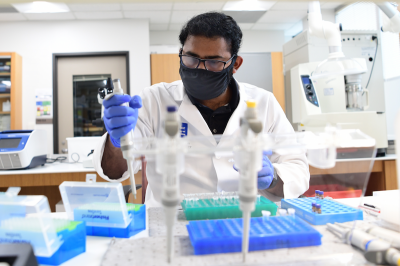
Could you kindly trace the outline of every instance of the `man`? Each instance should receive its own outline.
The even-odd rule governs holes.
[[[210,12],[193,17],[182,29],[179,37],[182,47],[179,52],[181,63],[179,71],[182,81],[156,84],[143,90],[140,96],[116,95],[104,102],[104,121],[107,131],[97,149],[95,149],[94,160],[95,167],[100,176],[106,180],[120,182],[128,178],[127,165],[122,156],[119,139],[133,128],[135,137],[156,137],[163,131],[162,122],[167,106],[173,104],[177,105],[182,124],[183,135],[192,136],[209,136],[211,141],[205,141],[204,145],[214,147],[219,144],[212,138],[213,134],[233,135],[239,131],[239,121],[245,112],[247,100],[256,100],[258,114],[264,125],[264,133],[285,134],[294,132],[279,104],[271,93],[251,85],[237,82],[233,77],[243,63],[243,58],[238,55],[242,37],[242,33],[236,22],[229,16],[222,13]],[[265,153],[263,157],[263,168],[258,174],[258,188],[260,193],[269,196],[274,195],[289,198],[297,197],[307,190],[310,179],[306,154],[284,155]],[[205,158],[187,158],[185,162],[185,171],[180,178],[180,194],[201,193],[222,191],[237,191],[239,173],[234,169],[232,159],[216,156],[209,156]],[[162,178],[156,171],[154,162],[149,161],[147,168],[148,187],[146,194],[146,205],[159,207],[161,198]],[[125,102],[129,102],[129,107],[119,106]]]

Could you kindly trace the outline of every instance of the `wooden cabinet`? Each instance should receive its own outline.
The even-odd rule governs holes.
[[[3,62],[7,61],[7,65],[11,68],[9,72],[5,71],[0,71],[0,80],[7,81],[11,82],[11,87],[9,92],[0,91],[0,123],[6,122],[10,123],[9,128],[13,130],[22,129],[22,57],[18,54],[14,52],[0,52],[0,60]],[[5,101],[10,101],[11,107],[10,111],[3,111],[3,102],[7,102]],[[9,116],[9,119],[4,119],[3,115],[4,116]]]
[[[179,73],[180,59],[178,54],[151,54],[151,85],[163,82],[169,83],[181,79]]]

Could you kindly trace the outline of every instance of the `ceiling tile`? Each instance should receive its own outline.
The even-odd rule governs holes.
[[[67,12],[63,13],[25,13],[24,16],[29,20],[74,20],[75,18],[74,14],[70,12]]]
[[[78,19],[86,20],[107,19],[119,19],[123,18],[123,16],[122,12],[118,11],[111,11],[109,12],[74,12],[75,17]]]
[[[149,19],[151,24],[152,23],[158,24],[165,23],[169,23],[171,12],[172,11],[124,11],[124,17],[126,18]]]
[[[198,11],[200,10],[195,11],[191,10],[193,11],[172,11],[171,21],[169,22],[174,23],[184,23],[186,22],[193,17],[199,14],[204,13],[204,11]]]
[[[113,4],[115,3],[91,3],[89,4],[68,4],[68,5],[72,12],[73,11],[79,12],[80,11],[91,11],[89,12],[96,11],[117,11],[121,10],[121,6],[119,3]]]
[[[238,23],[255,23],[268,11],[224,11],[222,12],[229,16],[230,16]]]
[[[264,11],[268,10],[277,2],[273,1],[246,1],[244,0],[240,1],[227,1],[223,8],[224,11],[240,11],[244,10],[249,11],[257,11],[255,10]]]
[[[174,2],[173,10],[195,10],[206,11],[217,10],[221,10],[225,3],[226,2],[176,2],[175,4]]]
[[[346,4],[343,2],[321,2],[321,9],[334,9],[340,6]]]
[[[307,11],[306,10],[292,11],[291,10],[287,11],[269,10],[265,15],[260,18],[258,22],[261,23],[293,23],[297,22],[302,19],[307,15]]]
[[[18,21],[27,20],[25,16],[24,18],[24,15],[19,13],[0,13],[0,21]]]
[[[253,26],[252,30],[286,30],[290,28],[295,24],[292,23],[257,23]]]
[[[183,25],[183,23],[173,23],[169,24],[169,30],[178,30],[180,31],[182,29]]]
[[[155,31],[168,30],[168,25],[169,27],[168,23],[163,23],[161,24],[151,24],[149,25],[149,29]]]
[[[308,10],[308,6],[309,2],[295,1],[296,2],[283,1],[279,1],[273,6],[272,7],[270,10]]]
[[[254,24],[255,23],[238,23],[238,24],[242,31],[243,30],[248,30],[252,28]]]
[[[143,10],[171,10],[172,8],[173,3],[123,3],[125,4],[121,4],[123,10],[129,11],[134,10],[132,11],[138,10],[136,11]]]

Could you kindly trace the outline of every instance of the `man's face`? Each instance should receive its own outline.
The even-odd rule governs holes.
[[[182,54],[188,55],[202,59],[213,59],[227,62],[232,56],[230,48],[225,39],[221,37],[215,38],[209,38],[202,36],[193,36],[189,35],[184,45],[182,50]],[[235,73],[240,66],[243,60],[239,55],[234,66],[233,73]],[[203,69],[205,68],[203,63],[201,63],[198,68]],[[232,61],[231,61],[226,64],[225,69],[230,65]]]

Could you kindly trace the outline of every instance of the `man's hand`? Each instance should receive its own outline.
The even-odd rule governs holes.
[[[258,189],[263,190],[269,188],[273,180],[274,174],[274,168],[272,164],[267,156],[272,154],[272,151],[263,151],[262,168],[258,173]]]
[[[272,151],[263,151],[262,168],[258,173],[258,181],[257,179],[258,185],[258,189],[263,190],[269,188],[273,180],[274,174],[274,169],[272,165],[272,164],[267,156],[272,154]],[[233,168],[237,171],[239,170],[237,169],[234,164]]]
[[[103,118],[105,127],[109,134],[111,143],[116,147],[120,149],[120,138],[124,136],[134,129],[136,125],[138,117],[138,109],[142,107],[142,101],[140,97],[136,95],[132,97],[128,95],[113,95],[110,99],[103,101],[104,109],[104,114]],[[129,106],[121,106],[121,104],[125,103],[129,101]]]

